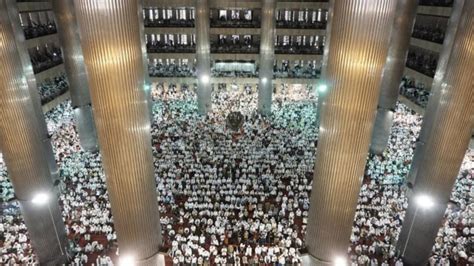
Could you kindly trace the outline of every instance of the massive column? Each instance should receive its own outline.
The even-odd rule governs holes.
[[[81,146],[86,151],[98,151],[97,135],[93,117],[88,83],[88,79],[85,67],[84,62],[76,18],[74,8],[73,0],[52,0],[52,6],[57,22],[58,31],[63,51],[64,62],[66,73],[68,77],[71,100],[74,112],[74,116]]]
[[[154,120],[153,119],[153,108],[154,104],[152,96],[152,83],[149,76],[148,67],[148,55],[146,45],[144,25],[143,10],[143,0],[138,0],[138,6],[139,32],[141,39],[141,46],[142,54],[144,69],[144,89],[146,97],[148,104],[148,114],[150,119],[150,123],[153,124]]]
[[[309,254],[320,263],[333,261],[337,258],[346,258],[351,231],[366,160],[367,156],[379,93],[379,85],[389,46],[389,29],[392,24],[395,12],[396,0],[352,0],[350,1],[334,1],[331,37],[326,75],[327,93],[322,111],[317,154],[315,166],[306,241]]]
[[[275,18],[276,0],[262,0],[261,23],[260,55],[259,60],[259,75],[258,98],[258,110],[260,114],[267,115],[271,114],[273,83],[274,50],[275,26],[276,25]]]
[[[316,122],[319,129],[322,107],[324,106],[324,102],[327,91],[327,79],[326,81],[327,66],[329,54],[330,40],[332,29],[333,12],[334,4],[334,0],[329,0],[328,11],[328,20],[326,26],[326,36],[324,46],[323,56],[321,64],[321,74],[320,79],[314,86],[317,91],[318,99],[317,103]]]
[[[39,137],[43,145],[43,156],[47,159],[48,167],[51,173],[51,177],[55,180],[59,178],[59,174],[51,142],[51,138],[48,130],[42,108],[41,101],[35,77],[30,59],[22,26],[19,17],[19,13],[16,0],[5,0],[5,4],[8,12],[7,16],[9,17],[11,23],[16,44],[19,54],[24,76],[25,76],[33,106],[35,115],[38,123],[38,129]]]
[[[450,195],[471,137],[474,113],[474,85],[472,81],[474,77],[472,70],[474,66],[474,1],[464,1],[458,29],[455,35],[451,55],[446,66],[446,71],[438,89],[439,98],[433,98],[429,101],[436,101],[436,111],[424,114],[430,121],[430,129],[427,133],[426,142],[423,149],[423,155],[420,159],[412,192],[409,198],[409,203],[398,242],[397,247],[406,265],[421,265],[426,264],[431,253],[435,238],[441,225]],[[428,203],[433,206],[429,207],[421,205]],[[425,197],[425,202],[420,202],[421,197]]]
[[[12,184],[24,218],[32,245],[40,263],[47,265],[58,265],[66,262],[66,233],[48,165],[44,153],[44,146],[40,137],[39,125],[29,88],[28,79],[24,72],[21,59],[18,52],[13,30],[10,23],[5,0],[0,0],[0,60],[2,64],[0,68],[0,120],[0,145]],[[40,200],[34,201],[39,196]]]
[[[197,79],[197,88],[198,108],[199,114],[207,114],[212,108],[211,96],[212,90],[210,81],[211,77],[210,60],[209,22],[209,11],[208,0],[196,0],[195,5],[196,14],[195,17],[196,43],[196,57],[197,65],[196,69]]]
[[[448,21],[448,23],[442,49],[440,54],[436,71],[431,88],[431,93],[425,113],[426,114],[436,112],[442,91],[442,83],[447,70],[447,65],[453,49],[454,41],[457,32],[462,10],[463,9],[465,0],[456,0],[454,3],[451,15]],[[429,133],[432,131],[433,121],[434,116],[424,116],[422,127],[416,143],[416,147],[411,166],[410,172],[408,176],[408,184],[413,184],[417,175],[418,169],[420,164],[420,160],[424,157],[424,145],[426,144]]]
[[[416,14],[418,1],[416,0],[401,0],[397,2],[397,14],[403,14],[403,16],[397,16],[392,26],[390,41],[390,46],[385,66],[383,71],[381,85],[379,100],[370,149],[371,153],[382,154],[387,146],[393,121],[394,111],[398,97],[400,84],[403,74],[405,68],[405,64]]]
[[[148,116],[146,95],[144,89],[144,70],[141,39],[139,31],[138,6],[137,1],[121,0],[74,0],[80,32],[85,64],[87,69],[94,114],[109,195],[120,251],[120,257],[129,259],[140,265],[157,265],[159,248],[161,242],[161,234],[151,147],[150,121]]]

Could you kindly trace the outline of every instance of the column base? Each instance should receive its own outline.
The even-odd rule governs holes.
[[[332,263],[327,261],[322,260],[315,257],[308,253],[301,253],[301,265],[304,266],[317,266],[328,265],[332,265]]]

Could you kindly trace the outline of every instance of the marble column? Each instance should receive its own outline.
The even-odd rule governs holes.
[[[463,9],[465,0],[458,0],[454,2],[450,18],[449,18],[442,49],[439,58],[437,67],[431,88],[431,94],[426,109],[425,114],[431,113],[435,113],[441,96],[442,88],[442,83],[447,70],[447,65],[453,49],[454,41],[457,32],[462,10]],[[426,116],[423,120],[422,127],[416,143],[416,147],[408,177],[408,184],[413,184],[416,178],[421,159],[423,158],[425,153],[424,148],[429,134],[432,130],[434,117],[430,116]]]
[[[137,1],[121,0],[74,0],[79,28],[84,59],[89,78],[89,84],[95,120],[112,212],[120,250],[120,258],[132,259],[138,265],[156,265],[161,241],[161,233],[151,146],[150,120],[148,114],[148,104],[144,89],[144,69],[141,37],[139,32],[138,5]]]
[[[332,29],[333,12],[334,4],[334,0],[329,0],[328,13],[328,21],[326,25],[326,36],[323,54],[321,65],[321,74],[319,80],[314,86],[317,91],[318,99],[317,103],[316,122],[319,129],[319,127],[321,118],[321,114],[324,103],[325,98],[327,91],[327,81],[326,76],[328,59],[329,55],[330,40]]]
[[[396,0],[352,0],[350,1],[334,1],[329,55],[327,59],[326,82],[327,90],[321,116],[321,121],[308,220],[308,226],[306,234],[306,244],[309,255],[319,263],[335,262],[337,258],[346,259],[347,251],[361,184],[364,172],[376,109],[382,72],[388,52],[390,31],[385,30],[391,27],[395,14]]]
[[[258,112],[264,115],[270,115],[271,113],[273,82],[274,50],[274,43],[276,23],[275,18],[276,0],[262,0],[261,21],[260,55],[259,58],[259,73],[258,96]]]
[[[49,170],[50,168],[51,178],[56,181],[59,177],[59,173],[55,158],[51,141],[51,137],[48,131],[47,126],[42,108],[41,101],[36,80],[29,55],[23,30],[19,17],[19,13],[16,0],[6,0],[5,2],[10,22],[11,23],[16,44],[19,54],[24,75],[26,79],[34,111],[38,124],[38,129],[39,137],[43,145],[43,155],[47,160]]]
[[[41,139],[38,119],[35,113],[35,109],[29,89],[28,78],[25,74],[17,46],[14,31],[7,12],[6,0],[0,0],[0,61],[2,65],[0,69],[0,117],[0,145],[8,172],[9,178],[13,186],[28,232],[34,251],[40,263],[46,265],[56,265],[65,263],[67,259],[66,252],[67,245],[65,228],[50,172],[44,152],[44,145]],[[40,194],[44,195],[44,200],[40,206],[32,201]]]
[[[64,64],[69,83],[69,88],[76,126],[81,146],[84,150],[93,152],[98,150],[97,134],[92,113],[92,109],[88,82],[88,78],[85,67],[84,62],[76,18],[73,0],[52,0],[52,7],[57,23],[58,33],[63,52]]]
[[[195,5],[196,15],[195,19],[196,41],[196,60],[197,88],[198,112],[203,115],[208,113],[212,108],[211,96],[212,90],[210,79],[211,79],[210,56],[209,25],[209,9],[208,0],[195,0]]]
[[[393,121],[394,112],[398,98],[400,84],[405,68],[405,64],[411,37],[413,27],[417,11],[418,0],[401,0],[397,2],[397,14],[405,14],[402,16],[397,16],[392,27],[390,41],[390,46],[385,66],[383,71],[381,85],[379,100],[370,149],[373,154],[382,154],[387,146],[389,140],[391,128]]]
[[[426,132],[426,142],[423,149],[423,157],[420,158],[418,168],[414,182],[397,247],[406,265],[420,265],[427,264],[451,194],[470,140],[473,126],[474,102],[474,85],[472,81],[474,77],[472,70],[474,66],[474,1],[464,1],[457,31],[455,35],[451,55],[446,66],[446,71],[439,87],[439,98],[433,98],[429,101],[436,101],[436,111],[425,114],[425,119],[431,120],[430,130]],[[422,196],[427,196],[431,199],[433,206],[427,209],[420,205],[418,199]]]

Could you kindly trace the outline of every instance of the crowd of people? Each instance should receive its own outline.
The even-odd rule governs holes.
[[[313,79],[318,78],[321,72],[319,68],[314,67],[312,64],[304,65],[299,65],[299,64],[292,67],[288,66],[288,64],[284,64],[279,68],[275,67],[274,70],[274,74],[275,78],[298,78]]]
[[[151,42],[151,41],[146,44],[148,54],[149,53],[195,53],[195,43],[183,44],[178,44],[170,40],[171,41],[165,42],[161,42],[157,41]]]
[[[445,29],[443,29],[439,27],[427,24],[426,25],[416,24],[415,24],[413,29],[412,36],[415,38],[417,38],[434,42],[441,44],[443,44],[445,33]]]
[[[322,55],[324,50],[324,46],[322,45],[279,45],[275,46],[275,54],[313,54]]]
[[[67,74],[63,73],[62,74],[52,79],[49,79],[49,78],[39,85],[38,88],[40,96],[41,102],[43,104],[45,104],[51,101],[68,90],[69,86],[66,75]]]
[[[30,39],[47,35],[57,33],[57,31],[56,24],[53,21],[43,24],[34,23],[34,21],[31,25],[27,25],[23,26],[23,28],[24,34],[26,39]]]
[[[423,49],[421,49],[425,51],[417,51],[409,49],[406,62],[406,66],[423,74],[430,77],[434,77],[437,66],[438,60],[438,55]]]
[[[315,120],[317,100],[314,90],[304,87],[294,90],[287,86],[278,89],[274,96],[272,117],[265,118],[256,113],[257,92],[248,86],[242,90],[219,87],[212,95],[213,111],[206,117],[198,116],[195,88],[158,85],[153,92],[155,102],[152,129],[152,147],[164,245],[174,265],[296,265],[300,263],[299,251],[304,245],[308,214],[318,133]],[[81,149],[76,131],[70,102],[65,102],[46,114],[48,127],[59,167],[61,181],[59,198],[70,242],[72,261],[78,264],[112,265],[119,255],[100,154],[86,152]],[[389,146],[382,156],[369,155],[350,242],[349,253],[352,264],[391,265],[401,263],[394,248],[401,226],[407,204],[405,178],[408,173],[422,118],[402,104],[397,104]],[[472,220],[474,213],[473,197],[474,151],[468,150],[452,195],[452,201],[458,203],[455,209],[448,209],[430,260],[433,265],[446,264],[473,265],[474,258],[469,242],[473,235]],[[13,199],[13,192],[2,161],[0,167],[0,199],[2,203],[0,221],[0,264],[24,264],[36,261],[18,205]],[[236,131],[226,127],[226,116],[232,112],[240,112],[244,118],[244,125]]]
[[[53,46],[42,47],[29,52],[33,68],[34,73],[37,74],[43,71],[63,63],[62,53],[61,48],[53,45]]]
[[[148,67],[148,70],[150,77],[195,77],[195,69],[194,67],[190,67],[188,64],[184,64],[180,65],[172,63],[173,64],[161,64],[159,63],[155,65],[150,64]]]
[[[400,88],[399,93],[412,101],[418,105],[424,108],[427,106],[430,95],[429,91],[425,89],[423,84],[416,84],[414,80],[409,79],[406,77],[404,77],[400,86]]]

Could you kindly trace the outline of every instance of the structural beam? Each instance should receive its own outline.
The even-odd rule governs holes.
[[[24,67],[17,49],[15,34],[8,15],[6,0],[0,0],[0,61],[2,65],[0,69],[0,145],[5,161],[9,176],[25,222],[33,248],[40,263],[47,265],[57,265],[64,264],[67,259],[65,246],[67,246],[65,229],[47,161],[44,155],[44,146],[40,137],[40,124],[35,113],[35,107],[29,89],[28,79],[24,72]],[[42,195],[41,200],[33,201],[38,195]]]
[[[322,111],[317,154],[315,166],[306,240],[308,252],[318,262],[334,262],[336,258],[346,259],[347,250],[370,141],[379,92],[382,71],[388,52],[390,31],[385,30],[392,26],[397,0],[350,0],[352,1],[334,1],[332,25],[326,76],[328,90]]]
[[[120,251],[120,257],[130,259],[139,265],[157,265],[159,248],[161,243],[161,233],[151,146],[150,120],[148,114],[148,105],[144,89],[144,69],[141,38],[139,30],[138,5],[137,1],[121,0],[74,0],[79,28],[84,59],[89,78],[89,84],[94,114],[108,190]]]
[[[393,123],[394,112],[398,98],[400,82],[403,76],[412,31],[417,11],[418,0],[401,0],[397,2],[397,14],[403,14],[403,16],[397,16],[394,21],[391,32],[390,42],[390,46],[385,66],[383,71],[381,85],[379,100],[374,128],[371,142],[370,151],[375,154],[382,154],[387,146],[389,140],[391,127]]]
[[[208,113],[212,108],[212,103],[211,99],[212,89],[210,79],[211,79],[210,58],[209,13],[209,9],[208,0],[196,0],[195,5],[196,48],[196,56],[197,66],[196,70],[197,78],[197,88],[198,108],[198,112],[203,115]]]
[[[474,85],[473,81],[474,57],[474,1],[464,1],[461,9],[461,13],[450,57],[446,65],[446,71],[435,94],[438,97],[430,99],[430,103],[436,101],[435,112],[427,112],[424,119],[432,122],[424,123],[426,137],[426,141],[419,159],[412,192],[409,198],[409,204],[405,216],[397,247],[406,265],[422,265],[428,262],[436,236],[441,225],[454,183],[457,177],[472,134],[474,111]]]
[[[65,68],[69,83],[70,96],[74,112],[74,116],[81,146],[84,150],[93,152],[98,150],[98,146],[97,135],[93,117],[88,83],[88,79],[85,67],[75,13],[73,0],[52,0],[52,7],[56,18],[59,36],[61,43]]]
[[[34,110],[34,114],[37,120],[39,137],[43,145],[43,155],[47,160],[49,170],[50,168],[51,178],[56,181],[59,177],[59,173],[54,154],[50,136],[42,109],[41,101],[31,61],[29,55],[23,30],[19,17],[17,2],[16,0],[5,0],[6,5],[10,22],[12,26],[14,36],[24,74],[28,87]]]
[[[267,115],[271,114],[272,97],[273,87],[274,49],[274,45],[276,18],[275,19],[276,0],[262,0],[261,21],[260,55],[259,66],[258,104],[257,108],[260,114]]]
[[[431,93],[425,113],[425,114],[434,113],[436,112],[441,95],[442,89],[442,85],[447,69],[448,62],[451,56],[454,44],[454,40],[457,33],[462,11],[463,9],[465,0],[454,1],[452,12],[448,22],[442,50],[440,54],[436,71],[431,88]],[[424,148],[429,134],[432,130],[434,116],[426,116],[423,120],[422,127],[416,143],[416,147],[410,170],[408,177],[408,184],[413,184],[416,178],[421,159],[423,158],[425,153]]]

